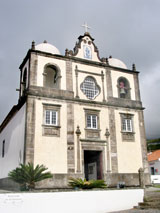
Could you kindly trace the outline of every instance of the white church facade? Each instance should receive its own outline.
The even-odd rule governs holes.
[[[17,105],[15,105],[0,126],[0,184],[2,184],[7,180],[8,172],[15,168],[21,163],[33,162],[34,165],[41,164],[45,165],[53,175],[53,179],[47,180],[39,184],[38,187],[47,187],[59,188],[67,187],[69,177],[80,177],[88,179],[105,179],[110,186],[114,186],[120,181],[124,181],[128,186],[139,184],[138,170],[144,167],[146,185],[150,183],[147,156],[143,112],[143,107],[141,102],[138,78],[138,73],[133,65],[132,70],[128,69],[122,61],[111,57],[107,58],[100,58],[98,50],[90,34],[87,31],[84,35],[79,37],[73,50],[66,49],[64,56],[60,54],[58,49],[45,41],[44,43],[36,45],[32,41],[32,46],[29,50],[20,67],[20,77],[19,100]]]

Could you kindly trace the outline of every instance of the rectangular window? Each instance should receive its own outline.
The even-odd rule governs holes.
[[[135,140],[134,134],[135,135],[133,122],[134,120],[134,114],[126,113],[127,114],[123,113],[120,113],[121,119],[121,127],[122,141],[134,142]]]
[[[97,129],[97,115],[87,115],[87,128],[96,129]]]
[[[122,131],[127,132],[132,132],[132,120],[127,118],[123,118],[122,121]]]
[[[53,104],[43,103],[43,119],[42,130],[42,134],[43,136],[56,137],[60,137],[60,127],[61,129],[60,122],[60,111],[61,105],[55,104]]]
[[[57,119],[58,113],[59,112],[52,110],[46,110],[45,113],[45,124],[48,125],[53,125],[57,126],[57,125],[58,121],[57,123],[58,117]]]
[[[5,152],[5,140],[3,140],[2,147],[2,158],[4,158]]]

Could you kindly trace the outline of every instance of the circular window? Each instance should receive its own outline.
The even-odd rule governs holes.
[[[81,89],[84,94],[85,94],[88,99],[94,99],[100,92],[99,86],[97,85],[95,80],[94,78],[89,76],[88,78],[87,76],[81,85]]]

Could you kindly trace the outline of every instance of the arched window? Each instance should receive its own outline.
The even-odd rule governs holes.
[[[117,84],[118,82],[117,88],[118,86],[118,97],[121,98],[130,99],[130,87],[129,83],[127,79],[123,77],[121,77],[119,78]]]
[[[23,75],[22,84],[23,82],[23,88],[26,89],[27,75],[27,68],[25,68]]]
[[[82,83],[80,87],[82,91],[86,96],[88,99],[93,99],[100,93],[100,89],[96,82],[94,78],[90,76],[86,77],[84,81]]]
[[[55,88],[60,88],[60,78],[61,78],[60,74],[60,70],[54,65],[49,64],[45,66],[43,76],[44,74],[44,81],[43,83],[44,87]]]
[[[25,68],[23,72],[22,70],[21,84],[21,94],[22,96],[25,95],[27,84],[27,68]]]

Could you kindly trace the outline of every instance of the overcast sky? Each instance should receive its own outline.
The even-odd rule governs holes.
[[[31,45],[32,40],[35,40],[36,44],[43,42],[45,40],[54,45],[59,49],[63,56],[66,48],[73,49],[79,35],[83,35],[84,31],[81,25],[86,21],[91,28],[90,33],[94,39],[97,46],[101,57],[107,57],[110,55],[123,61],[130,70],[134,62],[138,71],[140,71],[140,80],[141,96],[145,110],[145,122],[147,138],[156,138],[160,137],[160,0],[70,0],[0,0],[0,124],[15,103],[17,105],[18,93],[15,88],[19,88],[19,66]]]

